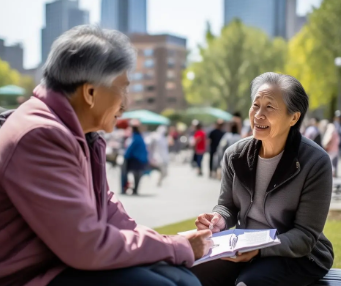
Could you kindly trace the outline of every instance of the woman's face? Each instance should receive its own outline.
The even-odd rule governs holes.
[[[117,119],[121,116],[123,112],[126,108],[129,82],[128,77],[126,72],[125,72],[115,78],[112,83],[111,87],[103,86],[96,87],[95,91],[98,95],[94,97],[94,105],[92,109],[92,114],[95,122],[93,123],[96,125],[96,129],[103,130],[108,133],[112,132],[116,123]]]
[[[249,113],[251,126],[254,138],[264,141],[273,141],[277,139],[286,138],[292,125],[295,125],[299,118],[300,114],[299,112],[291,115],[288,114],[286,105],[283,99],[280,89],[276,86],[264,84],[259,89],[252,103]]]

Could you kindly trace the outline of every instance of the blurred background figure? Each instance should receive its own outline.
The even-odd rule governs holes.
[[[174,153],[177,154],[180,150],[180,135],[178,131],[176,126],[170,126],[168,134],[169,144],[169,151]]]
[[[215,177],[217,168],[218,167],[213,164],[215,154],[217,150],[219,143],[225,132],[223,130],[224,125],[224,121],[220,119],[218,119],[215,125],[215,128],[210,132],[208,137],[210,146],[210,151],[209,156],[210,154],[209,161],[209,177]]]
[[[221,162],[226,149],[234,144],[241,139],[242,139],[241,135],[238,132],[238,126],[236,122],[231,122],[230,125],[230,131],[224,134],[219,143],[218,148],[217,146],[217,151],[214,158],[214,164],[218,170],[222,169],[221,168]]]
[[[132,190],[133,195],[138,195],[138,188],[140,180],[146,170],[148,166],[148,153],[146,145],[140,131],[140,122],[134,119],[131,123],[132,136],[129,140],[129,144],[126,151],[124,155],[124,162],[121,169],[122,171],[121,176],[122,190],[122,194],[126,194],[126,191],[131,187],[128,181],[128,174],[131,172],[134,178],[134,186]]]
[[[203,156],[206,151],[206,135],[204,131],[200,122],[197,122],[197,124],[195,126],[194,140],[194,144],[195,158],[198,170],[198,175],[201,176],[203,175],[202,168],[202,164]]]
[[[332,168],[333,176],[337,177],[338,158],[339,152],[340,137],[333,123],[329,123],[327,126],[326,131],[323,138],[322,143],[323,148],[326,150],[330,158],[332,164]]]
[[[158,126],[155,132],[151,133],[149,140],[148,148],[149,158],[149,163],[152,170],[157,170],[161,173],[158,181],[158,186],[161,186],[162,180],[166,177],[168,172],[169,156],[169,151],[167,133],[167,127],[160,125],[162,126]]]
[[[232,121],[236,123],[237,127],[238,133],[241,134],[243,126],[243,123],[241,113],[238,111],[234,113],[233,112],[233,116]]]
[[[305,130],[304,135],[306,137],[309,139],[310,139],[319,145],[322,146],[322,139],[320,131],[318,127],[319,127],[319,119],[315,117],[314,117],[309,120],[309,125],[307,129]]]

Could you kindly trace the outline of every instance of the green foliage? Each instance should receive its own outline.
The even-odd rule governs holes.
[[[310,14],[308,23],[291,41],[289,45],[289,60],[286,66],[286,72],[297,78],[302,84],[306,90],[310,98],[310,108],[315,109],[321,107],[329,108],[329,115],[331,116],[336,106],[331,106],[331,102],[335,102],[337,94],[337,82],[341,79],[341,75],[337,73],[334,61],[336,57],[341,57],[341,6],[339,0],[324,0],[319,9],[316,9]]]
[[[20,74],[15,70],[11,69],[8,63],[0,59],[0,87],[7,85],[19,85],[20,81]]]
[[[28,76],[24,76],[19,73],[19,72],[15,70],[10,68],[10,66],[7,62],[3,61],[0,58],[0,87],[2,87],[8,85],[16,85],[25,89],[26,91],[25,98],[29,97],[32,93],[32,89],[33,90],[35,86],[34,82],[32,78]],[[20,97],[20,98],[16,97],[6,98],[1,97],[3,98],[0,98],[0,104],[4,105],[4,107],[9,108],[16,108],[19,103],[24,101],[24,98]]]
[[[206,35],[206,46],[200,48],[201,61],[192,63],[184,73],[183,84],[188,102],[192,104],[214,106],[232,112],[240,110],[246,115],[250,105],[250,82],[258,75],[267,71],[282,71],[286,60],[287,50],[287,43],[282,39],[278,38],[271,40],[260,30],[246,26],[237,19],[223,28],[220,36],[214,37],[208,28]],[[194,79],[188,78],[188,72],[195,75]]]

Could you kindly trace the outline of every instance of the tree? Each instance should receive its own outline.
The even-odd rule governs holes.
[[[314,10],[309,16],[307,25],[289,42],[289,60],[286,69],[287,73],[294,76],[301,82],[309,96],[311,109],[324,108],[328,117],[331,117],[336,107],[332,102],[336,103],[337,91],[337,82],[341,79],[334,64],[334,59],[341,56],[341,6],[339,0],[324,0],[319,8]]]
[[[277,38],[272,41],[260,30],[246,26],[238,20],[234,20],[228,25],[223,28],[220,36],[214,37],[209,29],[206,34],[206,43],[205,47],[200,47],[200,51],[201,61],[192,63],[185,72],[183,80],[183,84],[188,102],[192,104],[210,105],[216,107],[232,112],[239,110],[246,116],[250,105],[250,82],[258,75],[267,71],[283,71],[287,53],[287,46],[285,40]],[[186,75],[193,75],[192,78]]]
[[[7,62],[3,61],[0,58],[0,87],[7,85],[13,84],[14,85],[18,85],[20,81],[20,74],[15,70],[11,69],[9,64]]]
[[[9,64],[7,62],[3,61],[0,58],[0,87],[8,85],[16,85],[21,87],[25,89],[26,92],[25,96],[26,98],[33,93],[32,92],[32,91],[35,85],[34,86],[34,81],[31,77],[22,75],[17,71],[13,69],[11,69]],[[21,100],[21,101],[25,100],[24,98],[20,98],[19,101]]]

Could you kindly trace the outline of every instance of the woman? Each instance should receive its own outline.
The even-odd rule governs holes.
[[[307,285],[324,276],[333,264],[333,252],[331,244],[322,233],[329,209],[332,186],[332,172],[328,154],[314,142],[300,135],[299,129],[308,107],[308,98],[301,84],[291,76],[273,73],[264,73],[253,80],[251,93],[252,103],[249,113],[253,136],[242,140],[227,149],[224,156],[221,192],[218,203],[213,212],[200,215],[195,222],[199,230],[208,229],[211,224],[215,233],[235,226],[241,229],[263,229],[276,228],[282,244],[238,255],[234,258],[228,258],[206,263],[193,268],[193,272],[197,275],[203,286],[212,285],[251,285],[281,285],[300,286]]]
[[[131,141],[125,153],[124,157],[125,161],[122,168],[122,194],[125,194],[128,187],[127,185],[128,181],[128,173],[132,172],[134,176],[134,182],[133,195],[138,195],[138,190],[139,182],[143,174],[146,170],[148,165],[148,154],[146,145],[142,136],[139,129],[139,125],[132,125],[132,132]]]
[[[332,166],[332,171],[333,177],[337,177],[338,162],[339,152],[339,148],[340,140],[339,135],[333,123],[328,123],[326,129],[325,133],[323,137],[322,144],[323,147],[329,155]]]
[[[161,235],[151,229],[138,225],[130,218],[117,198],[107,188],[105,165],[105,144],[96,131],[103,130],[109,134],[125,107],[129,82],[127,74],[135,64],[135,52],[126,36],[114,30],[104,30],[91,26],[79,26],[63,34],[54,43],[44,68],[43,83],[36,88],[32,97],[18,108],[6,121],[0,129],[0,276],[0,285],[58,286],[79,285],[85,286],[102,285],[200,285],[196,277],[183,266],[190,267],[193,261],[207,252],[212,243],[208,238],[212,232],[208,231],[183,237]]]

